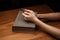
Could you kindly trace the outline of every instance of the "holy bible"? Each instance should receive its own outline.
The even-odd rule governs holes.
[[[25,21],[22,15],[22,11],[19,11],[16,19],[12,27],[12,31],[19,32],[34,32],[36,28],[34,23]]]

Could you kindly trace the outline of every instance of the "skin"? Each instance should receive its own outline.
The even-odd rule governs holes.
[[[60,13],[49,13],[45,14],[37,14],[37,17],[40,18],[46,19],[49,20],[60,20]]]
[[[41,14],[40,16],[40,13],[38,17],[38,13],[36,17],[35,11],[34,13],[32,10],[24,9],[24,12],[21,14],[23,15],[25,20],[31,21],[38,25],[38,26],[42,28],[42,30],[44,30],[57,38],[60,39],[60,29],[53,26],[47,24],[38,19],[37,17],[42,18],[50,19],[51,20],[56,20],[60,18],[60,13],[59,15],[54,13],[52,14],[53,13],[47,14]],[[43,15],[44,15],[44,16],[43,17]],[[48,15],[49,15],[49,16],[48,17]],[[56,18],[57,19],[55,19],[55,18]]]

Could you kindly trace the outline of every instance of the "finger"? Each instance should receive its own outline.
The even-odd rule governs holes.
[[[27,17],[29,16],[23,13],[22,15],[25,17]]]
[[[29,15],[31,13],[25,12],[24,13],[24,14]]]
[[[32,10],[24,9],[25,10],[23,11],[32,12]]]

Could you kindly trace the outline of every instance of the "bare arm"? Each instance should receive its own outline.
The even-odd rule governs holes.
[[[38,19],[35,19],[34,23],[41,27],[42,29],[51,34],[57,38],[59,38],[60,40],[60,29],[56,28],[45,23]]]
[[[34,12],[30,10],[25,9],[25,12],[22,14],[26,20],[32,21],[44,30],[57,38],[59,38],[60,40],[60,29],[57,28],[49,25],[43,22],[36,17]],[[27,13],[27,11],[28,11],[28,12]]]
[[[40,18],[46,19],[49,20],[60,20],[60,13],[49,13],[45,14],[37,14],[37,17]]]

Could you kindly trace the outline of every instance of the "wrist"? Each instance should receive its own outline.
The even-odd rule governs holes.
[[[37,14],[37,16],[36,14],[37,18],[44,18],[44,15],[42,14]]]
[[[39,18],[39,14],[36,14],[36,17]]]
[[[36,18],[45,19],[47,18],[47,14],[37,14],[36,16],[38,17]]]
[[[36,19],[35,17],[33,21],[35,24],[38,20],[37,16]]]

